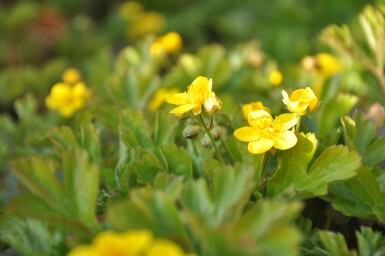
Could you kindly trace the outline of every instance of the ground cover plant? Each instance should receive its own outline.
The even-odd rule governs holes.
[[[294,255],[385,255],[385,145],[384,130],[385,78],[384,74],[385,6],[379,2],[368,5],[356,3],[346,11],[346,3],[341,6],[351,19],[322,25],[317,32],[307,31],[305,26],[284,30],[289,43],[297,35],[297,47],[291,53],[284,41],[273,40],[280,47],[266,46],[274,39],[254,27],[254,20],[245,20],[251,7],[265,7],[248,1],[234,9],[234,1],[198,1],[193,4],[169,0],[161,3],[149,1],[129,1],[92,4],[81,1],[61,1],[8,3],[0,13],[4,20],[3,46],[0,79],[1,102],[0,137],[1,198],[0,203],[0,255],[66,255],[75,256],[98,255],[209,255]],[[296,7],[301,1],[278,2],[268,6],[277,11],[297,11],[300,23],[313,12],[305,6]],[[221,15],[199,21],[220,7]],[[75,11],[85,5],[87,12],[79,14]],[[27,33],[28,41],[18,40]],[[269,18],[260,21],[269,25]]]

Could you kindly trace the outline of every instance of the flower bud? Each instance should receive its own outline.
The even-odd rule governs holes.
[[[217,126],[215,127],[211,130],[211,134],[214,140],[216,141],[220,139],[222,135],[223,131],[222,127]]]
[[[187,139],[192,139],[196,138],[200,131],[200,127],[196,125],[188,125],[188,127],[187,125],[183,131],[183,136]]]
[[[381,127],[384,123],[385,117],[385,112],[384,108],[381,104],[377,103],[376,103],[371,106],[366,114],[366,118],[370,120],[375,124],[377,128]]]
[[[212,146],[211,140],[210,139],[207,135],[206,133],[205,135],[201,140],[200,142],[203,147],[207,148],[211,148]]]

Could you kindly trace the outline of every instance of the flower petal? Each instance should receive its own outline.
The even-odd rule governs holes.
[[[270,139],[261,138],[259,139],[248,143],[248,151],[253,154],[260,154],[264,153],[272,148],[274,144],[274,141]]]
[[[234,134],[235,136],[238,140],[248,142],[257,140],[259,137],[257,130],[251,127],[247,126],[238,129],[234,131]]]
[[[297,114],[293,113],[286,113],[278,116],[273,120],[272,125],[275,129],[282,130],[286,130],[291,128],[295,125],[297,124],[298,120]]]
[[[281,150],[285,150],[291,148],[295,146],[297,142],[297,138],[295,134],[291,131],[287,130],[281,132],[274,137],[274,147]]]
[[[186,104],[188,103],[188,97],[187,93],[176,93],[172,94],[167,94],[165,97],[166,102],[168,103],[177,105]]]
[[[193,109],[196,106],[193,104],[185,104],[181,105],[175,108],[170,111],[171,114],[175,114],[178,118],[179,117],[185,113]]]
[[[273,119],[272,117],[267,111],[263,110],[259,110],[255,111],[250,111],[248,117],[248,121],[250,125],[250,126],[255,127],[262,128],[266,128],[271,126]]]

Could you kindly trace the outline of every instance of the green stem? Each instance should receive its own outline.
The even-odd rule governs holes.
[[[331,226],[332,221],[336,212],[334,209],[335,208],[330,207],[332,208],[329,208],[327,219],[324,227],[325,230],[329,230]]]
[[[203,119],[203,118],[202,114],[199,115],[200,121],[202,124],[206,132],[209,137],[214,148],[218,158],[222,164],[223,163],[225,166],[225,163],[219,151],[211,134]]]
[[[227,146],[223,140],[222,137],[220,140],[226,152],[226,153],[229,157],[231,161],[231,164],[234,165],[235,163],[235,159],[231,153],[230,152]]]
[[[299,132],[301,121],[301,117],[299,114],[297,118],[298,120],[296,126],[296,130],[295,128],[296,133],[300,133]]]

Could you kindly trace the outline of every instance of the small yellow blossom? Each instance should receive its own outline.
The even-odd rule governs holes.
[[[274,70],[269,73],[269,79],[270,83],[274,86],[278,86],[282,83],[283,77],[282,73],[281,72],[277,70]]]
[[[67,68],[63,73],[62,78],[64,83],[73,84],[77,83],[77,82],[81,81],[82,78],[80,73],[77,69],[71,68]]]
[[[307,87],[306,89],[299,89],[294,91],[289,97],[287,92],[283,90],[282,91],[283,98],[283,102],[287,107],[289,111],[295,113],[299,115],[305,115],[310,112],[314,110],[318,105],[318,100],[311,88]]]
[[[298,119],[295,113],[282,114],[274,119],[272,117],[269,113],[264,110],[258,110],[249,112],[248,120],[249,126],[242,127],[234,131],[234,134],[237,139],[241,141],[248,142],[248,151],[253,154],[259,154],[264,153],[274,147],[277,149],[284,150],[292,148],[297,142],[297,137],[290,129],[297,124]]]
[[[46,97],[45,102],[48,109],[55,110],[59,112],[62,116],[67,118],[72,116],[75,112],[79,110],[83,107],[85,102],[90,96],[90,92],[83,82],[77,82],[74,86],[66,83],[58,83],[53,86],[51,90],[49,95]]]
[[[217,98],[212,90],[212,80],[206,77],[200,76],[194,80],[190,86],[188,86],[187,92],[181,93],[170,94],[166,95],[165,99],[168,103],[176,105],[180,105],[169,112],[179,117],[186,113],[190,111],[195,115],[201,114],[201,106],[203,105],[208,112],[212,112],[216,110],[221,108],[221,102]]]
[[[327,53],[318,53],[315,57],[317,66],[321,74],[325,77],[329,77],[338,73],[341,69],[341,65],[340,61],[333,56]]]
[[[182,256],[193,255],[191,254],[185,254],[178,245],[170,241],[162,239],[154,239],[152,233],[146,230],[132,230],[124,233],[118,233],[109,231],[100,233],[90,245],[81,245],[73,249],[67,256],[137,256],[141,255],[152,256]]]
[[[169,94],[176,93],[178,92],[178,90],[174,88],[172,89],[159,88],[155,93],[150,101],[148,105],[148,109],[153,112],[159,109],[162,104],[163,104],[165,100],[165,96]]]
[[[263,103],[259,101],[255,101],[257,102],[251,102],[242,106],[242,110],[244,118],[247,119],[248,119],[248,116],[251,111],[262,110],[264,110],[268,112],[268,113],[272,113],[271,112],[270,108],[267,107],[263,105]]]
[[[182,39],[180,35],[178,33],[174,32],[170,32],[160,37],[152,44],[150,49],[151,55],[155,56],[161,53],[161,52],[170,53],[174,53],[180,51],[180,50],[182,46]]]

